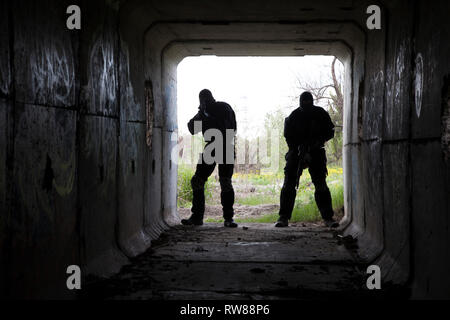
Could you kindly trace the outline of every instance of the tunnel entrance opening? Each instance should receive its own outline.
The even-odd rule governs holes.
[[[353,289],[340,287],[342,276],[354,279],[348,283],[354,289],[361,284],[361,273],[354,268],[361,263],[343,244],[338,242],[333,232],[319,224],[315,226],[291,224],[291,228],[280,230],[267,223],[243,223],[235,230],[227,230],[222,223],[211,222],[199,228],[191,229],[181,226],[177,208],[177,197],[178,177],[182,177],[189,191],[189,175],[178,175],[177,166],[172,164],[173,150],[177,150],[176,157],[180,155],[175,146],[180,142],[178,134],[184,124],[178,122],[180,103],[177,99],[179,87],[178,69],[187,57],[198,57],[206,54],[229,58],[248,57],[263,57],[294,58],[323,55],[337,57],[343,66],[343,120],[342,125],[343,155],[342,163],[345,168],[344,180],[346,185],[359,185],[348,169],[351,144],[355,123],[351,120],[355,114],[354,67],[359,71],[362,65],[363,35],[351,25],[340,24],[337,32],[314,25],[250,24],[243,23],[222,25],[161,23],[153,26],[146,35],[149,77],[161,78],[161,110],[155,102],[155,127],[161,126],[162,159],[161,178],[162,215],[165,222],[173,226],[165,235],[162,246],[170,251],[159,252],[165,256],[169,255],[176,261],[195,261],[188,271],[178,263],[172,274],[177,279],[188,273],[189,292],[185,291],[188,285],[181,280],[161,287],[160,295],[173,297],[232,296],[273,295],[279,297],[292,292],[294,296],[321,294],[332,291],[349,292]],[[198,104],[198,91],[206,87],[212,89],[217,99],[230,102],[227,94],[220,95],[217,91],[206,84],[190,92],[193,102],[185,108],[193,108],[189,118],[195,114]],[[342,230],[351,225],[352,215],[346,211],[341,223]],[[349,188],[344,188],[344,205],[346,209],[352,200]],[[316,268],[303,267],[317,260],[325,262]],[[298,291],[299,283],[309,283],[306,291]],[[323,281],[322,274],[329,274],[333,276]],[[197,161],[199,150],[191,160]],[[276,218],[278,209],[274,212],[272,219]],[[185,214],[190,215],[189,204]],[[223,279],[224,283],[217,283],[217,279]],[[350,206],[355,213],[358,208]],[[154,258],[148,255],[144,260]],[[230,272],[230,261],[233,267]],[[330,23],[331,30],[335,27]],[[248,278],[243,282],[238,280]]]
[[[178,174],[177,165],[172,165],[173,152],[178,142],[177,99],[177,70],[179,63],[188,57],[198,57],[206,54],[221,57],[296,57],[324,55],[337,57],[344,68],[343,105],[342,144],[343,142],[342,166],[344,170],[344,184],[353,188],[344,188],[344,216],[342,225],[346,227],[357,221],[357,226],[349,231],[355,234],[361,231],[359,224],[365,222],[360,216],[356,221],[353,215],[359,211],[361,193],[355,192],[354,188],[359,186],[359,177],[350,175],[352,162],[354,132],[357,125],[353,120],[358,111],[355,104],[358,94],[353,87],[358,74],[354,70],[360,72],[363,66],[361,58],[364,49],[363,34],[352,24],[339,24],[329,23],[318,25],[313,23],[307,24],[235,23],[224,26],[220,25],[199,23],[166,23],[160,22],[148,29],[145,37],[146,79],[161,79],[161,83],[155,82],[155,110],[153,140],[158,146],[152,153],[152,157],[157,160],[156,177],[151,183],[161,185],[161,192],[152,192],[151,197],[157,200],[153,210],[162,212],[162,220],[169,225],[176,225],[181,222],[177,210],[177,186]],[[192,105],[197,106],[198,100]]]
[[[335,126],[335,137],[326,144],[328,174],[327,181],[332,195],[335,218],[340,221],[344,212],[344,194],[342,156],[344,93],[344,66],[336,57],[316,55],[298,56],[272,56],[266,57],[244,56],[219,56],[203,55],[195,57],[186,57],[177,67],[177,97],[178,135],[176,139],[178,148],[177,207],[181,218],[187,218],[191,215],[192,197],[191,179],[204,144],[201,134],[193,136],[187,131],[187,123],[198,111],[198,92],[206,87],[211,90],[216,100],[228,102],[235,111],[238,127],[235,144],[236,155],[233,179],[235,194],[235,219],[239,222],[273,223],[277,220],[280,200],[280,193],[284,178],[285,155],[288,149],[283,133],[285,118],[299,106],[299,96],[304,91],[310,91],[314,96],[315,104],[327,110]],[[320,213],[314,200],[314,187],[307,169],[301,176],[291,222],[311,226],[318,226],[321,220]],[[206,203],[205,222],[214,222],[223,221],[218,170],[217,166],[205,185]]]

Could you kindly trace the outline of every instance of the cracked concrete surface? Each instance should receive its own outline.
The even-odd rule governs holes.
[[[287,229],[276,229],[270,224],[259,224],[253,223],[241,224],[237,229],[227,229],[217,223],[208,223],[200,227],[176,226],[165,232],[151,247],[148,251],[132,260],[130,265],[124,266],[119,274],[107,280],[92,278],[85,289],[84,298],[91,299],[262,299],[312,299],[368,296],[369,292],[365,288],[366,279],[365,267],[358,259],[355,252],[347,249],[336,236],[336,232],[322,227],[304,227],[299,224],[293,224]]]

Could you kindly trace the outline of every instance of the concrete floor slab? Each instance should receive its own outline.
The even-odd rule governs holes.
[[[276,229],[270,224],[249,223],[234,229],[228,229],[217,223],[208,223],[199,227],[176,226],[161,235],[157,241],[153,241],[151,249],[131,261],[130,265],[124,266],[119,274],[106,280],[90,279],[84,297],[90,299],[228,299],[302,299],[357,296],[356,292],[363,292],[366,282],[364,268],[357,259],[334,235],[333,231],[323,228],[293,226],[283,229]]]

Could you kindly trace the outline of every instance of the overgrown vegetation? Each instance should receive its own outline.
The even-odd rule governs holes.
[[[254,174],[244,175],[237,174],[237,178],[233,179],[237,183],[247,180],[247,182],[253,186],[254,190],[248,196],[237,194],[236,203],[244,205],[279,204],[279,198],[283,180],[283,176],[278,173],[274,174],[269,174],[265,173],[256,178]],[[314,188],[309,173],[306,169],[301,177],[291,221],[292,222],[313,222],[321,219],[320,213],[316,205],[314,198]],[[335,211],[339,210],[344,206],[343,187],[343,170],[339,167],[328,167],[329,174],[327,180],[333,201],[333,207]],[[278,211],[273,213],[254,218],[239,219],[239,215],[235,217],[235,221],[242,222],[274,223],[278,218]],[[210,219],[209,222],[220,221],[216,219]]]
[[[236,173],[233,177],[233,182],[236,193],[236,204],[243,205],[254,206],[268,204],[279,204],[279,198],[283,180],[283,174],[279,172],[275,173],[266,172],[261,174],[248,174]],[[319,212],[314,199],[314,188],[309,173],[306,169],[301,177],[291,221],[294,222],[313,222],[321,219]],[[333,200],[333,207],[335,211],[340,210],[343,206],[344,201],[343,196],[343,170],[339,167],[329,167],[327,181]],[[190,184],[190,180],[194,172],[193,168],[186,166],[180,166],[178,178],[178,203],[179,207],[190,207],[192,200],[192,190]],[[209,205],[220,205],[220,187],[218,182],[216,182],[213,175],[209,179],[205,186],[205,194],[206,200]],[[240,219],[238,215],[234,219],[239,222],[248,222],[271,223],[275,222],[278,218],[278,211],[253,218]],[[205,222],[219,222],[223,220],[214,218],[207,218]]]
[[[178,207],[189,207],[192,205],[193,193],[191,185],[191,179],[195,171],[193,167],[191,166],[180,164],[178,167],[177,191],[178,195],[177,200],[178,198]],[[211,176],[208,180],[205,185],[205,198],[208,202],[212,197],[212,184],[215,179]]]

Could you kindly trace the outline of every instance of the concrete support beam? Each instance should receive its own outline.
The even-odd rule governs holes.
[[[118,146],[117,141],[118,128],[116,120],[104,117],[90,116],[82,116],[80,122],[80,130],[81,134],[80,141],[79,172],[80,176],[79,182],[81,221],[81,236],[83,240],[83,258],[87,273],[105,276],[117,272],[127,260],[117,246],[116,229],[118,224],[117,189]]]
[[[127,256],[133,257],[147,249],[150,245],[150,238],[144,231],[144,200],[145,194],[144,190],[146,164],[146,153],[145,124],[125,122],[122,120],[121,125],[119,141],[119,175],[118,198],[120,199],[118,210],[118,238],[119,246]]]

